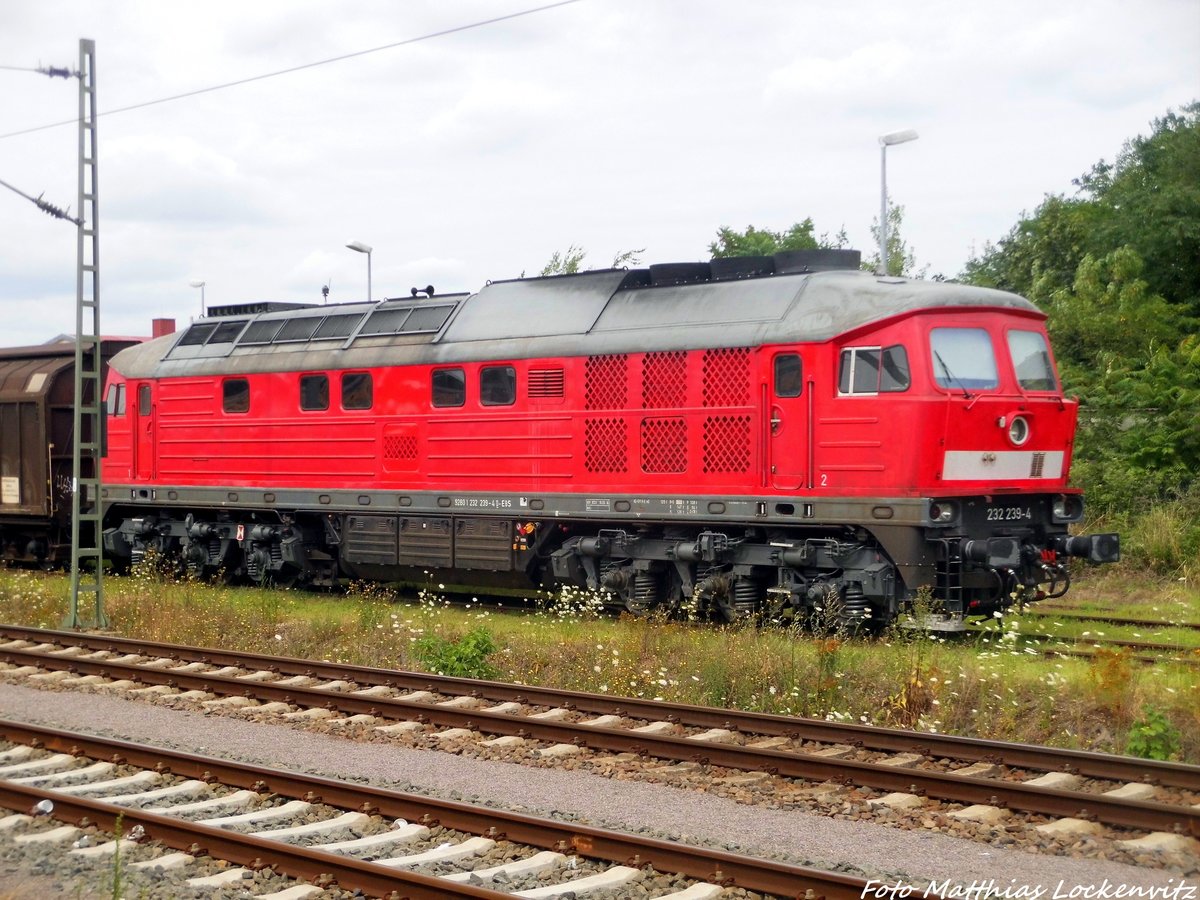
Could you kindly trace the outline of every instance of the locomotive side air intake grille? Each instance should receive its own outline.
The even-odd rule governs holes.
[[[706,418],[704,425],[704,457],[703,468],[705,473],[744,473],[750,470],[750,456],[751,418],[747,416],[718,416]]]
[[[705,407],[745,406],[749,404],[749,348],[724,348],[705,351],[703,362],[703,402]]]
[[[624,419],[588,419],[585,424],[585,466],[589,472],[604,473],[623,473],[627,471],[627,435],[626,424]]]
[[[585,371],[586,380],[585,395],[585,404],[587,409],[624,409],[627,404],[627,371],[628,361],[626,355],[605,355],[589,357],[586,362]]]
[[[414,435],[393,434],[384,436],[384,458],[392,460],[414,460],[417,456],[417,441]]]
[[[564,397],[564,373],[562,369],[531,369],[528,374],[527,389],[529,398],[544,398],[555,399]]]
[[[684,418],[648,418],[642,420],[641,430],[642,456],[642,470],[647,473],[681,473],[687,470],[687,426]]]
[[[642,400],[643,408],[649,409],[678,407],[686,405],[686,373],[687,353],[682,351],[649,353],[643,358],[643,377]]]

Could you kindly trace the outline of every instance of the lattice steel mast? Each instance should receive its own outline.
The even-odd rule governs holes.
[[[103,425],[100,331],[98,183],[97,167],[95,41],[81,38],[79,69],[79,136],[77,276],[74,399],[71,540],[72,544],[70,608],[64,627],[108,627],[103,600],[102,513],[100,502]],[[90,622],[82,621],[79,612],[79,593],[94,595],[94,614]]]

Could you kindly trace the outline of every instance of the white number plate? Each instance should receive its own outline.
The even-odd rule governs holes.
[[[1033,519],[1032,509],[1028,507],[1017,507],[1008,506],[1004,507],[991,507],[986,510],[986,520],[990,522],[1029,521]]]

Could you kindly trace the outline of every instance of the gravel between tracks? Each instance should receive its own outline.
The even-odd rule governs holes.
[[[984,900],[985,893],[971,885],[994,880],[994,889],[1027,900],[1103,896],[1070,891],[1104,884],[1167,887],[1159,900],[1188,900],[1189,894],[1169,892],[1184,876],[1179,870],[1149,869],[1105,861],[1036,855],[947,836],[740,804],[724,798],[638,782],[621,782],[576,771],[557,771],[355,741],[224,716],[171,709],[119,698],[71,692],[51,692],[0,683],[0,716],[32,724],[69,729],[208,755],[314,773],[446,798],[481,803],[557,818],[751,853],[913,886],[917,897],[935,881],[944,894],[947,880],[966,900]],[[1184,883],[1197,885],[1194,873]]]

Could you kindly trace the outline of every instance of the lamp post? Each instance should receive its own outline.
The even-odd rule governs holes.
[[[194,288],[199,288],[201,299],[201,307],[200,314],[202,318],[206,312],[205,301],[205,290],[206,282],[202,280],[190,280],[189,285]]]
[[[888,275],[887,243],[888,213],[888,201],[886,183],[886,154],[888,146],[909,142],[917,139],[919,134],[914,130],[909,129],[886,134],[878,138],[881,149],[881,208],[879,233],[880,249],[880,270],[878,274]]]
[[[367,254],[368,280],[368,302],[372,302],[371,267],[371,258],[372,248],[359,241],[352,241],[345,245],[348,249]]]

